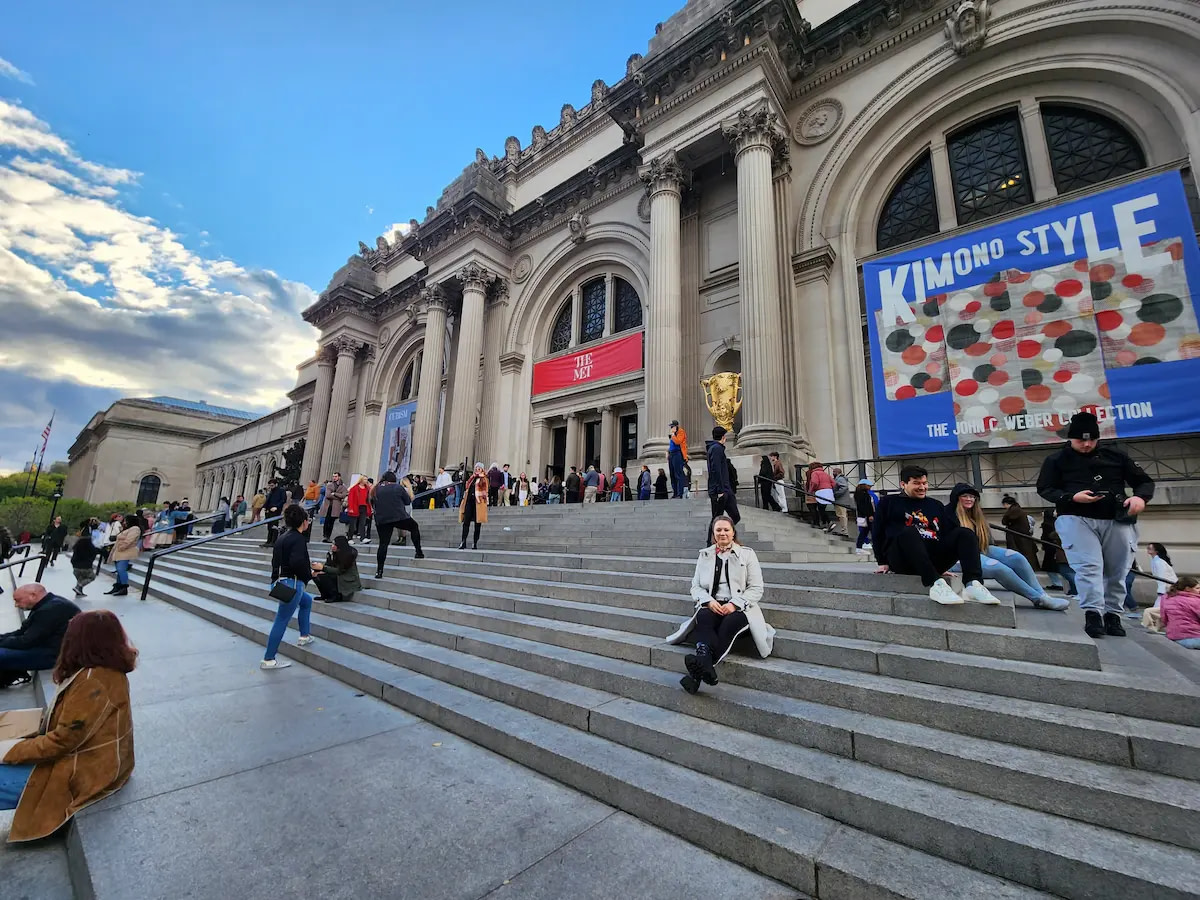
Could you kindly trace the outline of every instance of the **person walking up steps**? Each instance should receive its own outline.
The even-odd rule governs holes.
[[[323,529],[323,540],[328,543],[331,537],[334,526],[340,517],[343,509],[343,505],[348,496],[348,488],[342,481],[340,473],[334,472],[329,482],[325,483],[325,493],[322,511],[324,516]]]
[[[708,471],[708,490],[713,521],[723,514],[728,516],[735,526],[741,519],[733,486],[730,477],[730,469],[725,450],[725,444],[728,432],[724,427],[718,425],[713,428],[711,441],[707,443],[706,448]],[[710,522],[706,539],[706,546],[713,543],[712,526]]]
[[[314,574],[322,571],[323,565],[311,563],[304,534],[312,523],[300,505],[290,505],[284,509],[284,522],[288,529],[275,541],[272,557],[271,585],[282,584],[293,590],[292,599],[280,602],[269,636],[264,657],[260,664],[261,669],[281,669],[292,665],[289,661],[276,659],[278,649],[293,614],[298,612],[300,635],[296,645],[303,646],[312,643],[314,639],[310,633],[310,622],[313,597],[304,591],[304,587]]]
[[[99,551],[91,540],[87,522],[82,525],[72,549],[71,564],[76,583],[74,589],[75,598],[86,597],[84,588],[95,579],[94,563]]]
[[[481,526],[487,522],[488,491],[489,485],[487,473],[482,463],[477,461],[473,473],[464,486],[464,500],[459,509],[459,520],[462,525],[462,538],[458,549],[465,550],[468,531],[472,523],[474,524],[473,549],[478,549]]]
[[[1080,608],[1085,612],[1085,631],[1092,639],[1126,635],[1120,618],[1125,594],[1125,578],[1133,563],[1137,541],[1136,517],[1154,496],[1155,483],[1128,455],[1118,448],[1100,445],[1098,420],[1094,414],[1082,412],[1073,415],[1068,430],[1068,444],[1044,460],[1037,484],[1037,493],[1057,508],[1056,528],[1076,580]],[[1126,497],[1126,485],[1134,490],[1134,496]]]
[[[374,504],[378,539],[376,579],[383,577],[388,547],[394,530],[406,531],[411,535],[416,559],[423,559],[419,524],[411,517],[414,494],[411,483],[407,477],[398,484],[395,472],[389,471],[383,474],[371,497]]]
[[[685,483],[685,465],[688,461],[687,435],[678,420],[671,420],[669,427],[668,460],[670,472],[673,498],[678,499],[684,497]]]

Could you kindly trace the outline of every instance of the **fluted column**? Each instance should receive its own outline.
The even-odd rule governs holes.
[[[334,365],[330,355],[326,348],[322,348],[318,360],[318,370],[308,428],[301,474],[301,483],[306,484],[310,481],[323,477],[322,466],[322,454],[330,404]]]
[[[601,412],[600,457],[602,470],[606,473],[611,473],[616,463],[617,434],[619,421],[615,409],[610,406],[603,406]]]
[[[571,466],[580,466],[580,425],[577,414],[573,412],[566,415],[566,460],[564,470],[564,480],[569,473]]]
[[[327,477],[338,469],[346,437],[347,411],[352,392],[355,358],[362,346],[360,342],[348,336],[344,336],[334,341],[332,345],[337,355],[327,423],[324,436],[321,478]]]
[[[722,124],[723,134],[735,145],[738,191],[739,267],[743,386],[743,428],[737,440],[739,448],[780,444],[790,442],[784,384],[782,329],[772,173],[775,152],[786,140],[778,128],[778,117],[763,103]]]
[[[480,399],[480,387],[479,370],[483,344],[484,313],[487,288],[495,279],[495,275],[478,263],[469,263],[458,273],[463,285],[462,310],[459,323],[459,340],[455,362],[454,389],[451,419],[448,430],[447,456],[452,459],[474,458],[477,413]]]
[[[528,461],[530,475],[535,474],[540,484],[546,477],[545,469],[546,463],[546,444],[548,432],[547,424],[545,419],[534,419],[531,424],[532,437]]]
[[[688,176],[673,150],[639,169],[639,176],[646,185],[650,199],[651,225],[651,252],[645,377],[644,381],[649,415],[648,434],[639,435],[643,457],[665,457],[667,452],[667,426],[672,419],[684,417],[681,371],[682,357],[680,213],[682,192]]]
[[[419,474],[433,475],[436,470],[436,457],[439,404],[443,369],[447,314],[447,306],[444,294],[440,286],[435,285],[423,291],[421,298],[424,313],[426,317],[421,371],[418,387],[418,396],[413,434],[412,470]]]

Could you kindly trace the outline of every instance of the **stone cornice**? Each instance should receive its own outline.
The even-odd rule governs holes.
[[[524,365],[525,359],[524,355],[518,352],[510,352],[502,355],[499,360],[500,368],[501,375],[520,373]]]
[[[793,255],[791,260],[794,283],[798,285],[819,278],[827,278],[836,260],[836,256],[830,246],[824,246],[798,254]]]

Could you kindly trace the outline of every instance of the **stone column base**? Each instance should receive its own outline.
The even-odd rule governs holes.
[[[746,451],[762,448],[762,452],[769,452],[774,449],[782,452],[793,447],[793,437],[789,429],[782,424],[764,423],[746,427],[736,435],[736,445],[739,450]]]

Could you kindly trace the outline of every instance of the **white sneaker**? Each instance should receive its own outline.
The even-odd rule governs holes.
[[[974,581],[965,587],[962,593],[962,600],[971,601],[986,605],[1000,605],[1001,601],[989,592],[982,582]]]
[[[313,643],[315,639],[313,636],[309,635],[310,636],[301,636],[296,642],[298,646],[304,646],[309,645]]]
[[[934,602],[943,605],[959,605],[964,603],[964,599],[958,596],[944,579],[939,579],[929,588],[929,597]]]
[[[360,543],[368,545],[372,543],[372,539],[370,538],[365,538],[360,541]]]
[[[288,667],[292,664],[288,660],[276,658],[271,660],[262,660],[260,663],[260,668],[266,670],[280,669]]]

